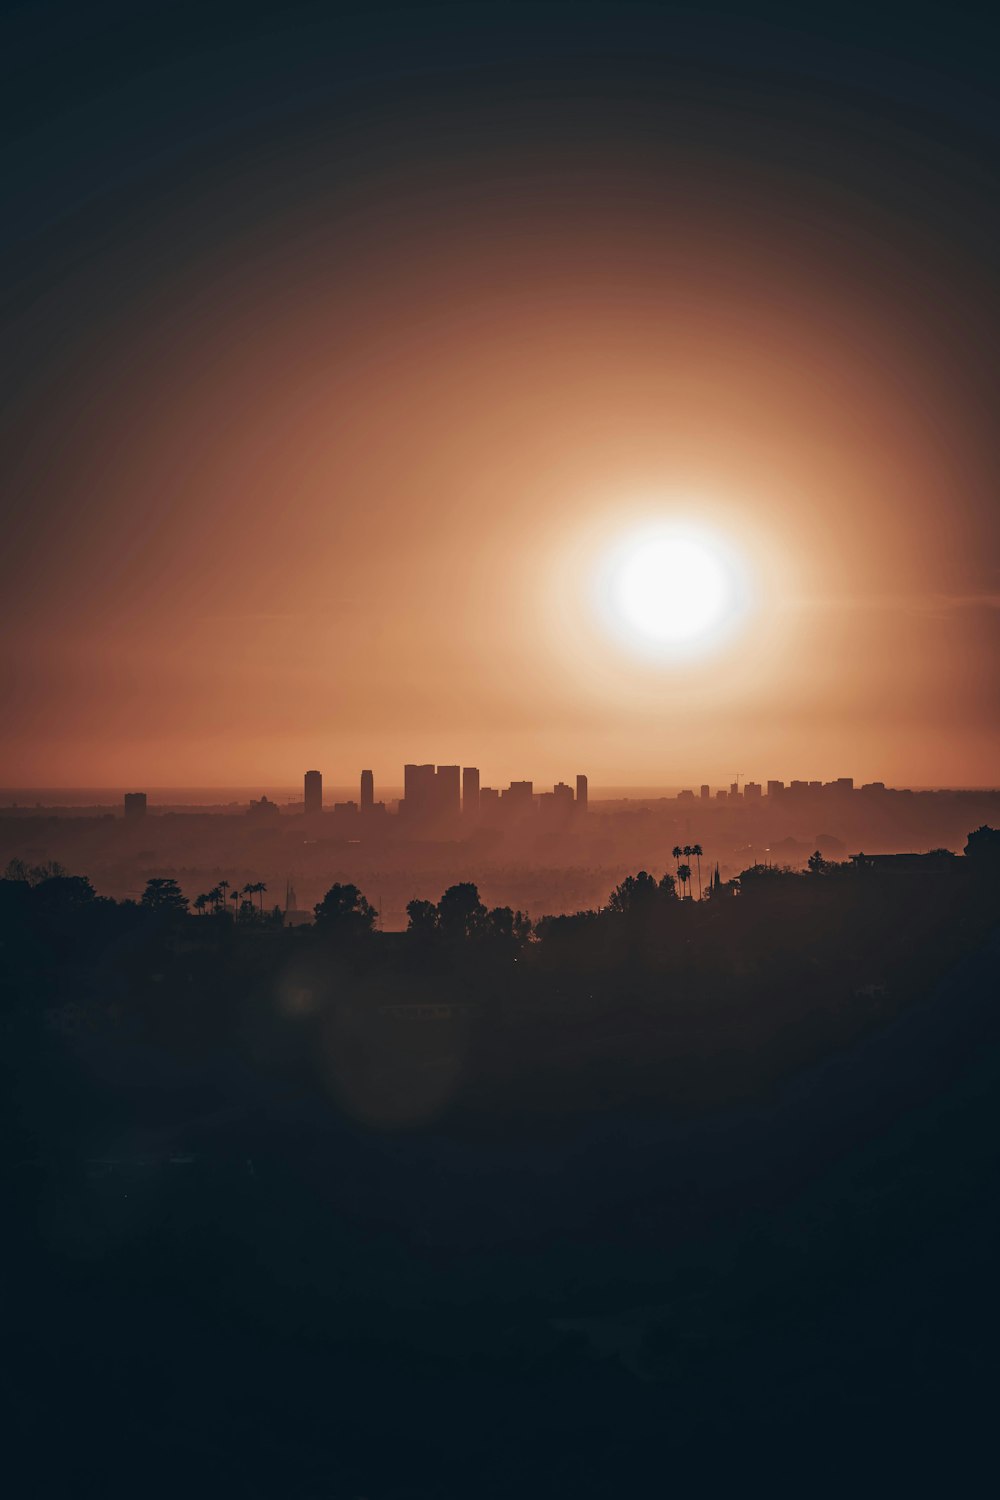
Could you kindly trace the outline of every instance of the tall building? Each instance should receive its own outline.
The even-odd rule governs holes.
[[[744,792],[744,799],[748,801],[760,801],[762,794],[762,789],[760,784],[753,781],[749,781],[745,783]]]
[[[573,788],[564,782],[559,782],[554,785],[552,792],[539,794],[537,800],[540,825],[546,832],[554,833],[564,830],[573,816],[575,808],[575,802]]]
[[[767,781],[767,794],[768,798],[776,798],[781,796],[785,789],[783,781],[772,779]]]
[[[443,766],[407,764],[404,768],[404,795],[399,811],[405,818],[424,823],[459,815],[461,807],[461,768],[457,766]]]
[[[124,794],[124,817],[129,820],[144,817],[147,810],[147,795],[143,792],[133,792]]]
[[[418,817],[425,816],[433,810],[435,785],[435,768],[433,764],[406,764],[404,768],[404,797],[400,809],[407,817]]]
[[[451,766],[438,766],[435,778],[435,810],[439,815],[447,817],[459,816],[461,808],[461,768],[457,765]]]
[[[475,817],[479,814],[480,792],[480,773],[478,768],[466,767],[462,773],[462,812],[467,817]]]
[[[505,813],[516,817],[520,817],[532,811],[534,806],[533,781],[518,781],[510,783],[509,787],[501,793],[501,801],[505,809]]]
[[[323,800],[322,781],[322,774],[317,770],[310,770],[305,773],[304,780],[304,812],[306,817],[317,816],[322,813]]]
[[[370,769],[361,771],[360,794],[360,808],[362,813],[371,811],[374,805],[374,782],[373,773]]]
[[[739,799],[740,795],[738,781],[734,781],[730,786],[729,793],[729,800],[735,800]]]
[[[499,816],[500,792],[496,789],[487,786],[481,787],[479,800],[480,820],[484,826],[495,826]]]
[[[710,784],[702,784],[700,788],[700,794],[701,800],[706,801],[710,799],[711,795]]]
[[[579,773],[576,778],[576,805],[578,813],[585,813],[588,809],[588,776]]]

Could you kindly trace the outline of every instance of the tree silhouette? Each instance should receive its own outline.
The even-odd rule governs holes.
[[[1000,868],[1000,832],[986,825],[982,825],[977,829],[970,832],[964,850],[965,856],[972,862],[977,871]]]
[[[478,936],[492,943],[500,950],[509,952],[514,949],[521,949],[531,940],[533,929],[532,924],[527,915],[508,906],[492,908],[485,915],[476,930]]]
[[[47,880],[68,877],[68,870],[57,861],[51,860],[35,865],[29,865],[22,859],[12,858],[8,863],[4,872],[4,879],[26,882],[33,887]]]
[[[513,937],[515,942],[522,946],[533,939],[534,927],[531,919],[527,912],[515,909],[513,925]]]
[[[702,900],[702,882],[700,862],[703,852],[702,846],[697,843],[691,847],[691,854],[696,858],[697,864],[697,871],[699,886],[699,900]]]
[[[199,915],[203,915],[210,901],[210,897],[208,893],[199,893],[192,904]]]
[[[89,878],[78,876],[57,875],[46,877],[32,885],[35,909],[49,918],[61,918],[83,912],[92,907],[96,899],[96,894]]]
[[[316,929],[326,936],[340,940],[358,939],[371,933],[378,914],[355,885],[335,883],[327,892],[322,901],[314,907]]]
[[[664,906],[676,899],[676,883],[673,875],[666,872],[659,883],[647,871],[640,871],[634,876],[628,876],[611,892],[604,913],[612,917],[622,917],[631,922],[637,922],[663,910]]]
[[[179,915],[187,912],[189,904],[175,879],[154,877],[147,880],[140,904],[145,909],[168,915]]]
[[[434,903],[428,900],[414,899],[407,904],[408,927],[407,931],[416,937],[427,940],[438,931],[438,909]]]
[[[683,852],[682,848],[679,845],[675,845],[672,850],[672,856],[675,861],[675,873],[679,868],[679,862],[682,856]]]
[[[690,899],[687,890],[687,885],[691,878],[691,871],[690,866],[685,863],[678,866],[678,877],[681,881],[685,899]]]
[[[645,871],[640,871],[634,876],[628,876],[612,891],[607,904],[607,911],[612,914],[626,917],[639,915],[652,909],[659,891],[656,880]]]
[[[438,905],[438,921],[440,929],[446,937],[456,940],[471,936],[482,923],[486,915],[486,909],[480,899],[477,886],[470,882],[463,882],[450,887],[444,892]]]

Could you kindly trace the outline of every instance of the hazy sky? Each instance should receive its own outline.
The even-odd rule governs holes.
[[[384,6],[23,5],[3,24],[5,233],[3,245],[3,785],[292,783],[311,764],[342,784],[364,765],[397,784],[403,760],[478,763],[487,781],[589,774],[616,784],[847,774],[917,784],[996,784],[1000,615],[996,478],[998,130],[994,34],[971,10],[825,6]],[[591,596],[602,558],[634,527],[672,517],[711,531],[744,560],[755,603],[736,636],[692,661],[652,661],[609,632]]]

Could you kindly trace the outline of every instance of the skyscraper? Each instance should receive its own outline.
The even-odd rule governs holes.
[[[585,813],[588,809],[588,779],[586,775],[578,774],[576,778],[576,808],[578,813]]]
[[[526,780],[511,782],[508,788],[501,793],[501,801],[507,814],[520,818],[532,811],[534,807],[533,782]]]
[[[310,770],[305,773],[304,780],[304,812],[306,817],[319,816],[322,812],[323,801],[322,782],[322,774],[317,770]]]
[[[478,815],[480,800],[480,773],[478,768],[466,767],[462,773],[462,812],[467,817],[474,817]]]
[[[434,809],[435,769],[433,764],[415,764],[411,763],[404,766],[404,798],[400,810],[408,817],[423,817]]]
[[[372,771],[368,769],[361,772],[360,794],[360,809],[362,813],[370,812],[374,805],[374,780]]]
[[[451,766],[438,766],[435,779],[435,808],[439,815],[447,817],[458,816],[461,808],[461,768],[457,765]]]
[[[499,790],[487,786],[480,789],[479,807],[481,820],[486,825],[494,825],[497,819],[500,800]]]

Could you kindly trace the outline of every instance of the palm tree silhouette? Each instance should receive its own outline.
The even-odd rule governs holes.
[[[696,844],[691,847],[691,854],[697,859],[697,869],[699,885],[699,900],[702,900],[702,883],[700,862],[703,852],[702,846]]]
[[[675,860],[675,871],[679,871],[679,861],[683,852],[680,846],[674,846],[672,850],[672,856]]]
[[[219,884],[217,888],[219,895],[219,903],[224,908],[230,886],[228,880],[223,879]]]
[[[687,896],[687,884],[691,877],[691,868],[686,864],[681,864],[678,868],[678,877],[682,883],[682,887],[685,893],[685,899],[689,899]]]
[[[238,887],[234,887],[229,898],[233,903],[233,910],[234,920],[238,919],[238,904],[240,900],[240,892]]]
[[[201,893],[194,899],[193,906],[199,915],[203,915],[205,910],[209,903],[211,897],[206,893]]]

